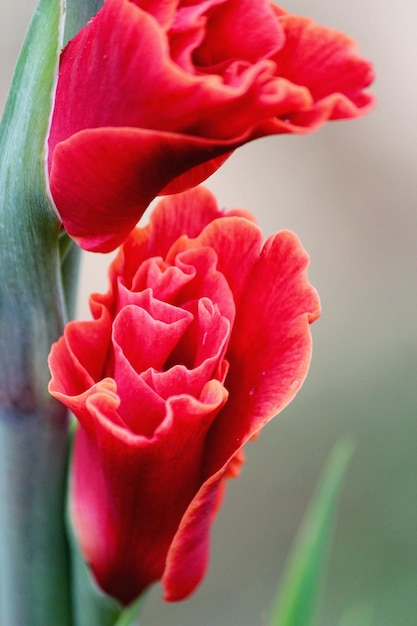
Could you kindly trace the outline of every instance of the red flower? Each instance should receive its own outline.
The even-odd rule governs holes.
[[[340,32],[319,26],[307,18],[290,15],[265,0],[107,0],[104,7],[69,44],[62,54],[55,106],[49,141],[49,162],[51,191],[66,231],[84,248],[105,252],[115,248],[125,239],[151,200],[161,194],[182,191],[204,180],[241,144],[261,136],[282,133],[308,133],[328,120],[357,117],[368,111],[373,102],[372,96],[363,91],[373,79],[371,65],[359,56],[355,43]]]
[[[225,479],[238,473],[243,445],[292,400],[307,374],[311,350],[309,325],[319,314],[318,296],[306,279],[308,258],[295,235],[287,231],[276,233],[262,246],[262,234],[249,215],[240,210],[222,214],[208,190],[199,188],[160,201],[147,227],[134,230],[109,268],[110,288],[106,295],[93,294],[90,303],[94,320],[68,323],[63,337],[52,347],[50,392],[73,411],[81,424],[76,433],[72,471],[71,509],[74,526],[84,555],[103,590],[127,604],[153,582],[161,578],[167,600],[180,600],[192,592],[203,577],[207,561],[210,527],[220,500]]]

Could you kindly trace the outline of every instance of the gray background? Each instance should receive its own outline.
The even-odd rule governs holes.
[[[417,82],[416,77],[417,42],[415,32],[417,5],[411,0],[401,0],[394,10],[374,0],[326,0],[312,5],[305,0],[292,0],[286,9],[313,17],[318,22],[344,30],[359,41],[361,52],[374,61],[378,77],[374,90],[379,100],[378,109],[359,121],[333,123],[309,137],[279,137],[263,139],[241,149],[208,183],[224,206],[243,206],[255,213],[266,234],[286,227],[297,232],[311,256],[310,279],[320,292],[324,314],[313,328],[315,349],[309,378],[293,404],[269,425],[258,440],[247,447],[247,461],[240,479],[229,484],[228,494],[213,531],[210,571],[201,587],[189,601],[173,605],[162,603],[158,586],[151,591],[144,613],[143,625],[176,626],[259,626],[263,623],[295,531],[315,481],[333,443],[343,435],[353,436],[357,447],[343,491],[318,626],[362,625],[360,614],[373,613],[376,626],[417,626],[416,472],[417,468],[416,313]],[[35,5],[34,0],[0,0],[0,105],[2,109],[21,39]],[[89,291],[105,289],[107,257],[84,255],[79,316],[89,316],[86,301]]]

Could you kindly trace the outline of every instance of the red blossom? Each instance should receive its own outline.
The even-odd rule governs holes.
[[[367,112],[374,102],[372,96],[364,91],[374,78],[370,63],[360,57],[355,43],[342,33],[317,25],[309,19],[292,15],[264,0],[106,0],[104,7],[68,45],[62,55],[53,117],[49,140],[49,164],[51,192],[66,230],[85,249],[105,252],[115,248],[124,240],[152,199],[161,194],[183,191],[202,181],[219,167],[235,148],[253,139],[270,134],[311,132],[328,120],[357,117]]]
[[[208,557],[210,527],[222,496],[225,479],[237,475],[243,461],[242,448],[268,421],[291,401],[306,377],[311,353],[310,323],[319,315],[318,296],[307,280],[308,258],[295,234],[282,230],[262,244],[262,233],[246,211],[221,212],[209,191],[198,187],[186,193],[167,197],[158,204],[147,227],[133,230],[109,268],[109,292],[90,296],[93,321],[69,322],[61,339],[52,348],[49,361],[52,374],[50,392],[73,411],[79,422],[75,438],[71,487],[71,516],[84,555],[102,589],[127,604],[153,582],[161,579],[166,600],[179,600],[192,593],[204,575]]]

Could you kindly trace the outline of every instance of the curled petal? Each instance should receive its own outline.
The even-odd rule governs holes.
[[[135,370],[139,373],[151,367],[162,369],[165,363],[193,320],[193,315],[184,310],[155,300],[151,312],[139,306],[131,305],[123,307],[115,319],[113,326],[113,345],[119,359],[127,360]]]
[[[251,0],[230,0],[221,4],[209,19],[206,28],[206,36],[203,42],[196,51],[194,57],[197,65],[201,67],[209,67],[221,63],[226,59],[242,59],[254,63],[260,59],[269,57],[281,48],[285,40],[285,36],[279,21],[274,19],[274,14],[272,4],[266,0],[256,3]]]
[[[311,338],[309,324],[318,317],[320,310],[319,300],[315,289],[308,283],[306,269],[309,260],[297,237],[289,231],[282,231],[269,239],[264,246],[260,258],[254,266],[241,297],[242,307],[237,303],[238,313],[233,330],[227,355],[230,360],[230,368],[225,384],[230,393],[229,401],[210,431],[207,448],[207,476],[211,475],[231,459],[235,452],[291,401],[301,386],[307,373],[311,355]]]
[[[366,114],[375,105],[375,98],[365,90],[374,80],[374,72],[371,64],[360,56],[355,42],[344,34],[338,31],[320,26],[308,18],[284,14],[279,18],[286,35],[285,45],[274,57],[279,75],[292,82],[305,85],[312,96],[312,106],[293,111],[288,110],[286,115],[273,121],[269,127],[271,132],[293,132],[300,133],[315,129],[327,121],[348,118],[353,118]]]
[[[111,334],[111,326],[112,322],[109,314],[104,308],[100,307],[98,317],[95,321],[77,322],[71,322],[65,327],[64,335],[53,346],[48,360],[50,368],[54,373],[51,385],[53,389],[64,389],[66,394],[75,395],[83,392],[104,376],[104,365],[107,355],[109,338]]]

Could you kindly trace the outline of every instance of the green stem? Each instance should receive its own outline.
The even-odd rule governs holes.
[[[52,406],[50,414],[21,411],[11,408],[2,407],[0,415],[0,490],[1,496],[0,519],[0,622],[6,626],[71,626],[71,614],[67,568],[68,556],[63,524],[63,493],[65,489],[66,417],[62,410],[56,411]]]
[[[6,626],[71,626],[68,550],[64,522],[68,429],[66,413],[47,393],[48,376],[47,357],[50,347],[62,332],[65,316],[58,241],[59,224],[48,199],[45,171],[45,139],[47,135],[62,29],[63,5],[59,0],[41,0],[32,21],[21,52],[0,129],[0,623]]]

